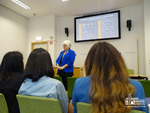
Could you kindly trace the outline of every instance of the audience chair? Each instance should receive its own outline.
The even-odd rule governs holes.
[[[74,87],[74,84],[77,78],[80,78],[78,77],[67,77],[67,81],[68,85],[67,83],[68,89],[68,95],[69,99],[72,99],[72,95]]]
[[[91,108],[91,104],[79,102],[77,104],[77,113],[90,113]],[[146,112],[135,110],[133,110],[128,113],[144,113]]]
[[[61,106],[58,100],[56,99],[41,97],[28,96],[22,95],[17,95],[17,99],[19,104],[20,109],[20,113],[62,113],[62,112]]]
[[[128,69],[128,73],[132,75],[134,75],[134,70],[132,69]]]
[[[145,96],[150,98],[150,80],[140,80],[141,83],[144,89],[145,95]]]
[[[8,110],[8,108],[4,95],[0,93],[0,113],[9,113]]]

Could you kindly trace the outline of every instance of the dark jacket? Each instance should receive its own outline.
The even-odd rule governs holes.
[[[11,78],[2,82],[1,84],[0,82],[0,93],[2,93],[5,97],[8,107],[9,113],[20,113],[19,108],[18,102],[17,101],[16,96],[18,93],[18,91],[23,81],[23,74],[15,74],[14,73],[13,78]]]

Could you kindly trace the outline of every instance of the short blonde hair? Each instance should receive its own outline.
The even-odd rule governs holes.
[[[67,45],[68,48],[71,48],[71,42],[69,40],[65,40],[63,43],[63,45]]]

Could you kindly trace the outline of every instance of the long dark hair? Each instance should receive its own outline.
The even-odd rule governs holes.
[[[52,62],[50,55],[46,50],[41,48],[36,48],[38,49],[35,49],[31,52],[27,61],[27,63],[25,69],[25,77],[24,79],[28,78],[32,79],[33,82],[39,80],[41,77],[46,76],[53,78],[54,76],[54,72]]]
[[[98,42],[100,43],[96,43],[90,50],[88,54],[85,62],[86,76],[90,75],[91,79],[90,94],[90,99],[92,106],[92,113],[124,113],[128,112],[133,108],[129,107],[125,107],[125,100],[129,95],[130,93],[133,97],[135,93],[135,89],[129,82],[129,76],[127,68],[125,63],[121,55],[115,47],[110,44],[106,42]]]
[[[3,82],[4,80],[12,78],[12,77],[17,74],[13,74],[16,73],[23,73],[24,69],[23,60],[23,56],[20,52],[16,51],[11,51],[13,52],[9,52],[6,54],[5,55],[3,58],[0,68],[0,82]]]

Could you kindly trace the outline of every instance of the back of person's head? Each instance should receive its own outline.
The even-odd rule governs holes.
[[[2,60],[0,68],[0,80],[1,82],[7,79],[13,78],[12,77],[17,74],[13,74],[16,73],[23,73],[24,69],[23,58],[23,56],[20,52],[15,51],[9,52],[6,54],[5,55]]]
[[[129,76],[127,68],[125,63],[121,55],[115,47],[114,47],[110,44],[106,42],[98,42],[91,48],[87,56],[85,63],[86,75],[88,76],[89,74],[91,78],[90,95],[89,97],[92,105],[92,113],[125,113],[131,110],[133,108],[129,107],[126,107],[125,104],[125,99],[131,94],[133,97],[135,93],[135,89],[129,82]]]
[[[27,61],[27,63],[25,69],[25,79],[28,78],[32,79],[33,82],[39,80],[41,77],[46,76],[53,78],[54,74],[52,62],[50,55],[47,51],[41,48],[36,48],[38,49],[35,49],[31,52]]]

